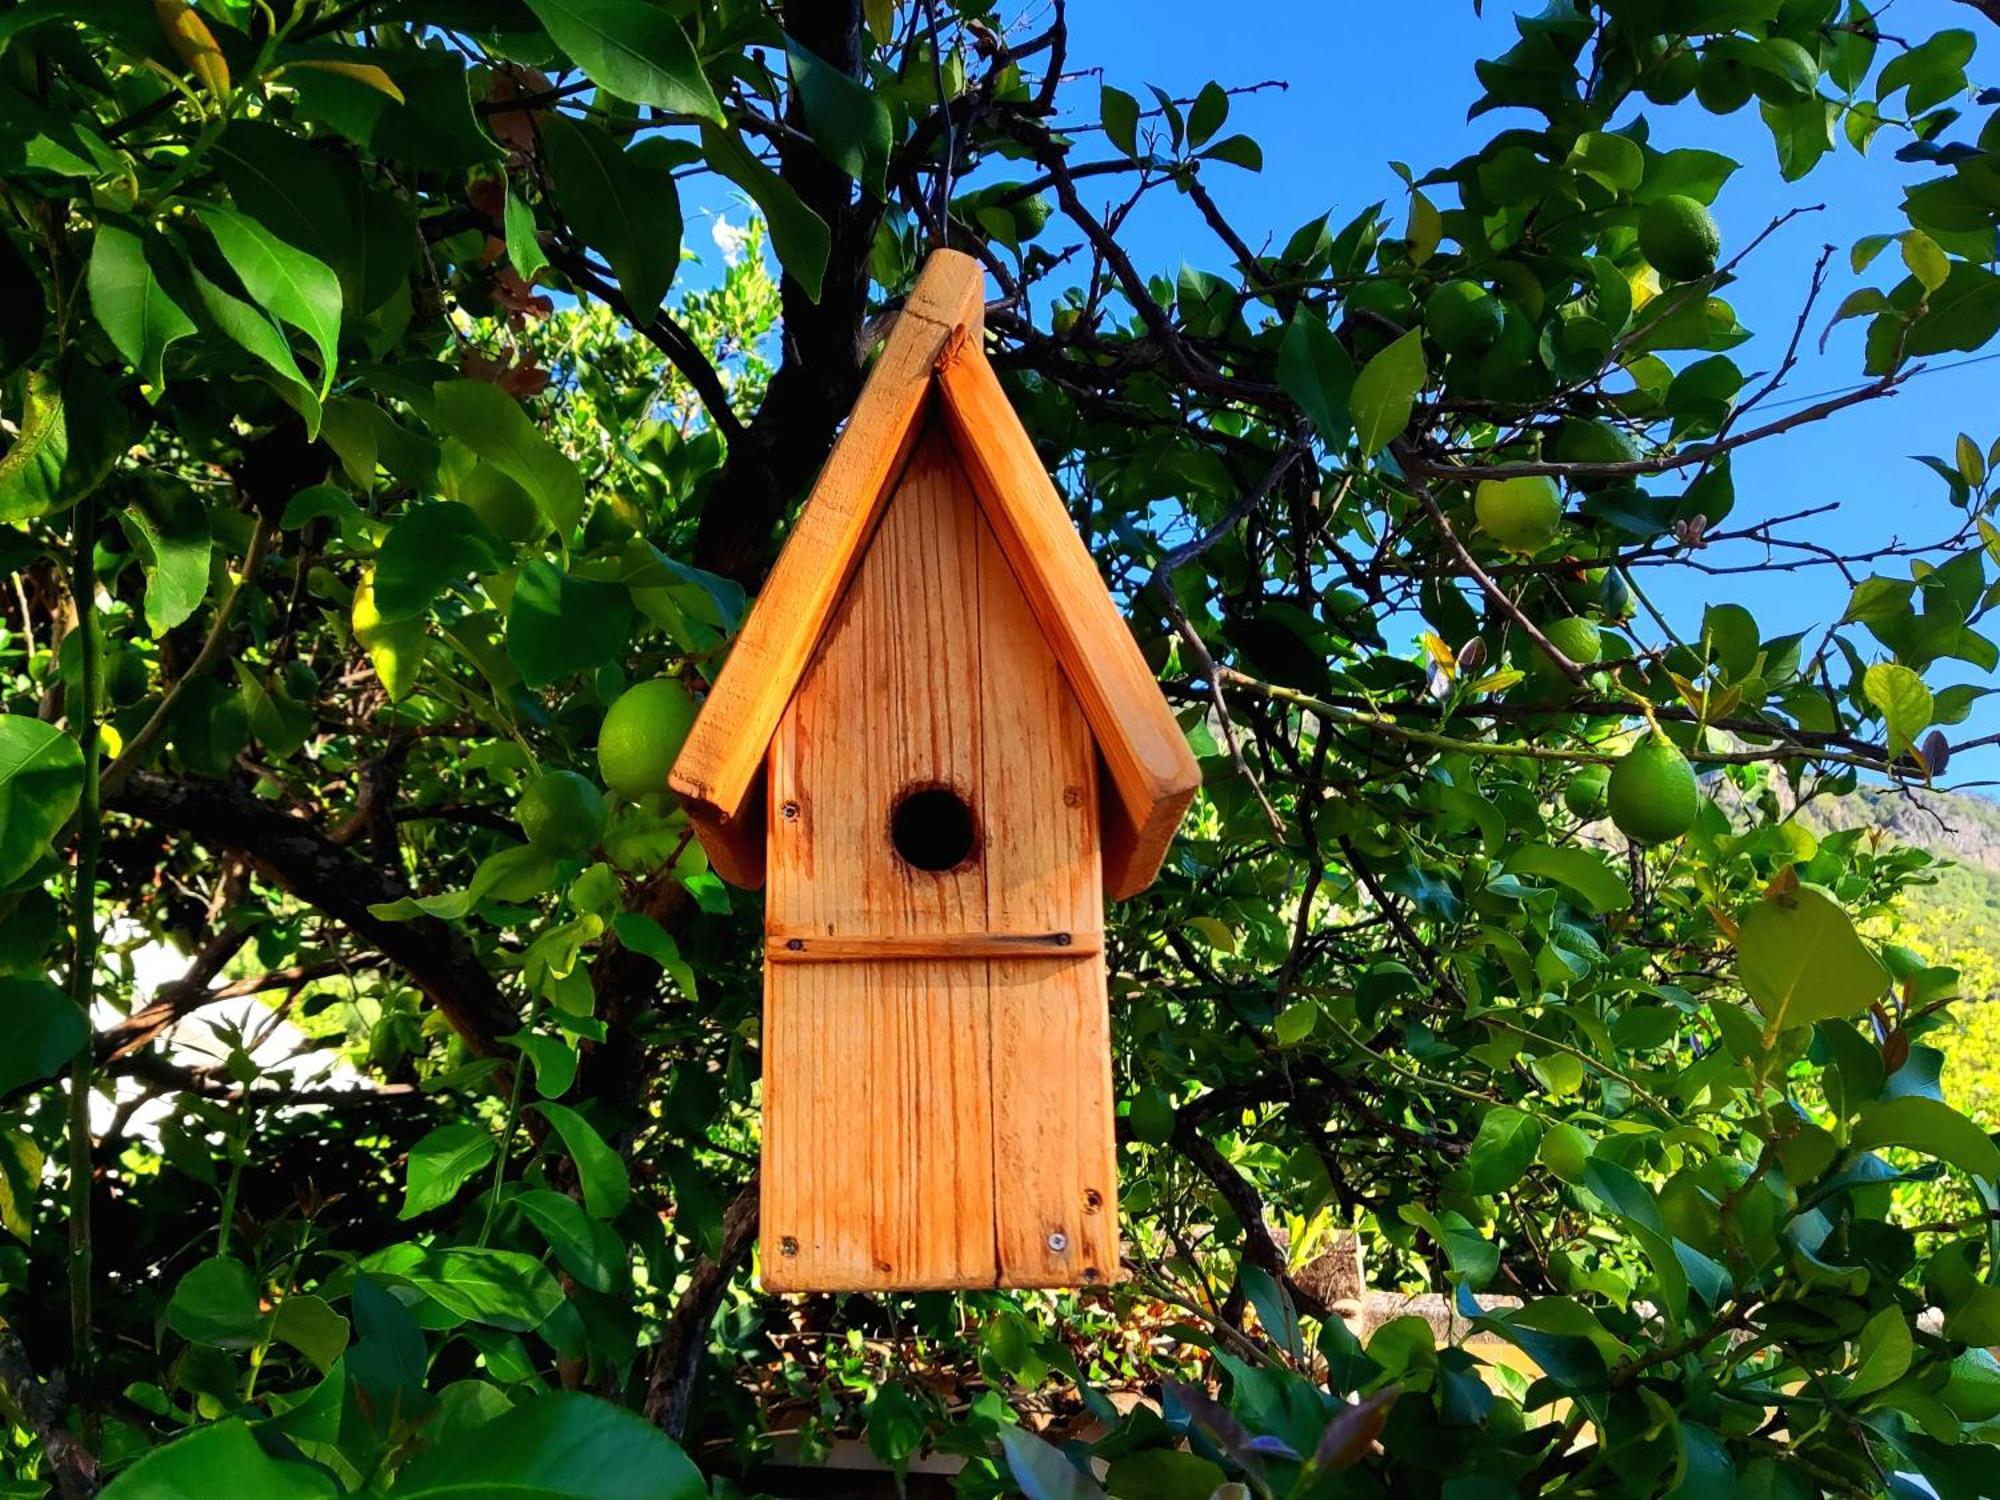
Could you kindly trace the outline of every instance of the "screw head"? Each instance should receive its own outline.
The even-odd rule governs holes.
[[[795,1237],[787,1235],[781,1238],[780,1245],[781,1253],[786,1256],[796,1256],[800,1245]]]
[[[798,803],[794,801],[786,801],[781,806],[780,810],[782,818],[789,821],[798,819],[800,813],[800,808]]]
[[[1051,1252],[1059,1254],[1063,1253],[1067,1250],[1069,1242],[1065,1233],[1059,1230],[1050,1233],[1047,1239],[1047,1246]]]

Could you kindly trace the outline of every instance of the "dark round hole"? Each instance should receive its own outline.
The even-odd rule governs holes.
[[[901,858],[916,869],[937,872],[948,871],[964,863],[974,851],[976,832],[972,811],[962,797],[946,787],[928,787],[909,792],[895,806],[891,816],[890,833],[892,845]]]

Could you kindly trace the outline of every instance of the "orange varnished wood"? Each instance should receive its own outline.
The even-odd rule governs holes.
[[[1117,808],[1106,820],[1119,834],[1106,844],[1105,889],[1116,900],[1149,886],[1200,781],[1199,769],[1148,667],[978,342],[970,331],[950,341],[940,358],[936,380],[941,414],[991,527],[1021,584],[1041,633],[1054,651],[1098,744],[1116,795]]]
[[[685,803],[691,824],[713,871],[724,881],[744,889],[759,889],[764,885],[766,870],[766,830],[764,822],[764,776],[760,771],[739,815],[725,819],[706,803],[692,801]]]
[[[997,935],[1068,932],[1091,943],[1063,956],[847,958],[766,963],[762,1273],[768,1290],[1080,1284],[1116,1276],[1115,1180],[1096,816],[1096,754],[1089,727],[941,430],[921,437],[813,661],[770,743],[767,933],[842,950],[877,943],[980,947]],[[974,854],[956,870],[933,874],[904,865],[888,838],[891,805],[911,785],[949,785],[970,803],[981,832]]]
[[[718,855],[708,840],[756,825],[751,793],[774,731],[873,531],[890,483],[903,465],[928,403],[936,355],[955,328],[982,325],[984,273],[976,261],[955,251],[932,254],[902,311],[755,607],[745,622],[670,775],[670,786],[703,811],[695,826],[718,871],[745,866],[740,856]]]

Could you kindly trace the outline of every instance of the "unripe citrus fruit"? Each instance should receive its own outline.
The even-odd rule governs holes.
[[[1600,658],[1602,647],[1600,632],[1592,622],[1576,616],[1556,618],[1542,627],[1543,633],[1554,647],[1571,662],[1586,666],[1595,663]],[[1570,691],[1573,687],[1567,675],[1540,647],[1530,645],[1525,670],[1525,684],[1531,693],[1544,697]]]
[[[1613,768],[1608,779],[1608,804],[1613,823],[1629,838],[1640,844],[1658,844],[1678,838],[1691,828],[1698,814],[1699,796],[1694,770],[1681,751],[1663,736],[1654,733],[1633,747]]]
[[[1508,479],[1480,481],[1475,491],[1474,510],[1480,529],[1506,548],[1521,552],[1534,552],[1547,544],[1554,536],[1562,514],[1561,496],[1552,480],[1539,476],[1526,476]]]
[[[1642,86],[1646,97],[1655,104],[1668,105],[1679,102],[1697,87],[1701,71],[1700,59],[1689,47],[1682,45],[1660,59],[1648,73]]]
[[[1711,52],[1702,56],[1695,88],[1697,101],[1711,113],[1722,115],[1732,113],[1748,102],[1753,90],[1751,71],[1741,60],[1722,54]]]
[[[1637,446],[1625,431],[1604,423],[1576,418],[1565,418],[1557,425],[1553,454],[1559,461],[1571,463],[1613,463],[1630,461],[1639,457]]]
[[[1593,764],[1581,767],[1563,789],[1563,802],[1570,812],[1580,819],[1593,820],[1602,816],[1606,808],[1609,767]]]
[[[679,681],[661,677],[634,685],[614,702],[602,723],[597,752],[600,773],[606,785],[622,795],[634,798],[666,790],[668,774],[697,716],[695,703]]]
[[[1678,280],[1693,280],[1714,271],[1721,243],[1718,229],[1706,206],[1686,195],[1670,195],[1646,206],[1641,213],[1638,235],[1640,248],[1648,261],[1663,274]]]
[[[558,858],[581,858],[601,840],[608,819],[604,797],[590,781],[573,771],[546,772],[530,785],[516,805],[516,819],[530,843],[543,852]]]
[[[1467,356],[1484,352],[1497,341],[1504,325],[1504,312],[1498,300],[1474,282],[1461,279],[1446,282],[1431,293],[1424,305],[1424,321],[1433,341],[1448,354]]]

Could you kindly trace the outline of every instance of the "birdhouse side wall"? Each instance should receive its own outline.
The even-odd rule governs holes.
[[[778,1290],[1092,1284],[1116,1276],[1115,1174],[1102,923],[1097,747],[944,433],[933,427],[918,440],[875,534],[770,747],[769,774],[763,1263],[765,1286]],[[923,794],[969,813],[970,849],[948,869],[919,868],[899,847],[898,807]],[[916,825],[917,855],[933,862],[954,852],[951,818]],[[1026,944],[1023,957],[987,957],[1009,941]]]

